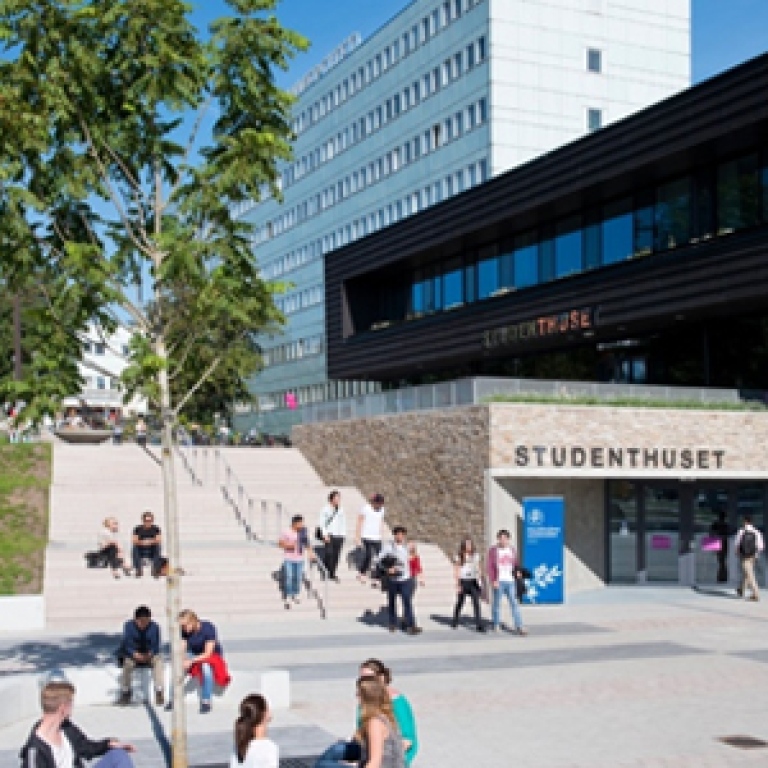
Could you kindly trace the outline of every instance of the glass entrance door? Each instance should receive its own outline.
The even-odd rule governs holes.
[[[676,582],[680,580],[679,556],[681,549],[681,508],[680,493],[677,484],[662,485],[644,484],[643,489],[645,561],[646,581],[651,582]]]
[[[706,585],[727,584],[734,579],[734,566],[731,555],[732,542],[735,531],[734,508],[732,488],[709,484],[700,484],[694,488],[692,508],[693,536],[693,549],[695,561],[695,581],[697,585]]]

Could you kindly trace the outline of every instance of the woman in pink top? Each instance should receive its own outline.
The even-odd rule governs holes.
[[[301,515],[295,515],[291,521],[291,528],[283,533],[279,541],[279,545],[284,551],[283,573],[284,604],[286,609],[291,608],[291,601],[297,605],[300,601],[299,596],[301,589],[305,552],[309,555],[311,560],[315,557],[310,545],[308,534]]]

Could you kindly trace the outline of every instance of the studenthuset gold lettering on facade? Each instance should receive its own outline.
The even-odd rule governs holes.
[[[591,330],[594,324],[594,310],[590,308],[583,308],[550,315],[546,315],[530,320],[485,331],[483,335],[482,344],[484,348],[492,348],[512,344],[527,342],[533,340],[575,332]]]

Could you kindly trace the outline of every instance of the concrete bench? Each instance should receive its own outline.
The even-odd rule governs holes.
[[[115,665],[74,668],[55,668],[41,674],[27,673],[0,678],[0,728],[27,718],[31,720],[40,715],[40,687],[51,679],[66,679],[76,687],[76,703],[78,707],[102,706],[114,704],[118,701],[121,669]],[[226,689],[214,688],[214,695],[217,699],[224,700],[235,714],[242,698],[251,693],[259,693],[265,696],[273,710],[284,710],[290,708],[290,680],[288,670],[249,671],[231,670],[232,681]],[[133,696],[135,702],[152,702],[153,688],[150,668],[140,667],[135,670],[133,677]],[[195,699],[198,695],[197,682],[187,679],[185,686],[185,698]],[[166,693],[170,690],[167,684],[170,678],[170,668],[166,663]]]

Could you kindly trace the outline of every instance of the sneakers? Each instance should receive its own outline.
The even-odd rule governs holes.
[[[207,714],[211,712],[211,703],[209,702],[202,701],[200,705],[200,713],[203,714]]]
[[[405,631],[409,635],[417,635],[421,633],[423,629],[417,626],[412,626]]]
[[[453,629],[457,629],[458,627],[458,622],[455,618],[451,623],[451,628]]]
[[[486,633],[486,627],[482,625],[478,625],[476,628],[477,632],[482,633]]]
[[[391,633],[393,633],[397,631],[397,626],[395,625],[389,625],[389,627],[388,628]]]
[[[285,600],[284,603],[284,608],[287,610],[289,610],[291,606],[288,600]]]
[[[501,630],[499,625],[494,625],[492,628],[492,632],[496,634],[499,634]]]
[[[130,691],[121,691],[118,701],[118,706],[127,706],[131,705],[132,695]]]
[[[300,603],[300,599],[298,596],[294,596],[292,599],[294,604],[299,605]]]
[[[525,636],[528,634],[526,630],[521,627],[514,629],[513,634],[520,636]]]
[[[135,577],[138,578],[142,578],[143,574],[142,569],[136,569],[135,573]]]
[[[164,694],[160,688],[155,691],[155,705],[158,707],[163,707],[165,703]]]

